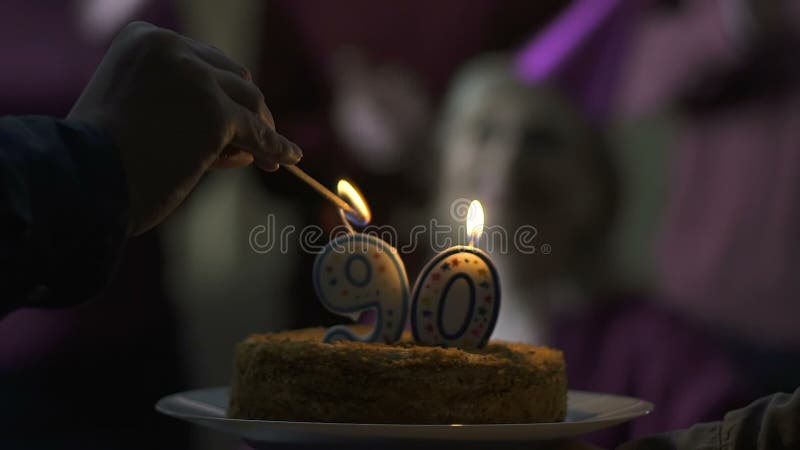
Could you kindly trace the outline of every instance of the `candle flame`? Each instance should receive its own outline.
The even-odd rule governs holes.
[[[471,241],[477,240],[483,232],[484,224],[484,211],[481,203],[477,200],[473,200],[469,206],[467,214],[467,233]]]
[[[350,222],[359,226],[366,226],[371,220],[371,212],[363,196],[357,188],[345,179],[339,179],[337,186],[337,194],[341,197],[357,212],[357,215],[345,212],[345,215]]]

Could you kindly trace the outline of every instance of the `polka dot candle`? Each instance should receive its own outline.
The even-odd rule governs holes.
[[[394,342],[400,339],[405,326],[409,308],[409,288],[405,267],[396,249],[384,241],[374,236],[355,232],[350,223],[363,227],[371,221],[371,214],[366,201],[358,190],[346,180],[340,180],[337,187],[338,195],[345,198],[355,214],[348,213],[340,209],[342,220],[350,232],[332,240],[316,258],[313,270],[313,281],[316,292],[323,305],[331,312],[355,319],[365,310],[374,310],[376,317],[375,328],[368,334],[363,336],[355,334],[352,329],[344,325],[338,325],[328,329],[324,337],[325,342],[348,340],[368,342]]]
[[[481,347],[488,341],[495,327],[500,307],[500,291],[499,278],[494,265],[487,254],[473,245],[452,247],[437,255],[425,266],[417,279],[412,296],[411,326],[415,340],[427,344],[466,348]],[[473,202],[469,216],[475,219],[475,223],[468,223],[468,233],[475,238],[480,235],[483,225],[483,211],[479,203]]]
[[[372,309],[376,312],[375,327],[371,333],[365,336],[356,335],[350,328],[344,325],[338,325],[328,329],[325,335],[325,341],[346,340],[395,342],[401,337],[408,313],[409,293],[406,271],[396,249],[374,236],[357,233],[351,233],[332,240],[316,258],[313,273],[313,281],[316,292],[323,305],[333,313],[352,317],[365,310]]]

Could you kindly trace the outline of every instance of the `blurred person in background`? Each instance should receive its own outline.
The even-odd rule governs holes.
[[[503,339],[533,343],[547,340],[549,317],[554,309],[580,308],[586,293],[612,288],[614,275],[603,270],[608,267],[605,243],[612,224],[617,198],[617,179],[601,135],[589,125],[576,108],[557,91],[546,86],[531,87],[520,81],[513,72],[511,55],[483,55],[459,70],[446,96],[437,136],[439,159],[438,192],[430,215],[457,229],[459,217],[445,218],[441,214],[451,213],[455,199],[479,199],[486,207],[490,225],[502,227],[508,251],[504,251],[502,242],[487,231],[483,240],[492,246],[503,277],[504,302],[494,336]],[[534,249],[528,255],[515,246],[515,234],[525,226],[535,226]]]
[[[676,133],[670,145],[671,192],[660,239],[653,290],[648,303],[664,313],[631,315],[624,321],[611,321],[601,316],[571,323],[555,343],[566,351],[571,381],[586,380],[585,388],[615,392],[636,392],[660,405],[654,415],[629,424],[632,437],[656,430],[654,421],[663,418],[673,427],[689,426],[689,420],[715,419],[739,397],[742,403],[773,391],[793,391],[800,381],[800,329],[797,325],[798,258],[797,165],[800,154],[800,66],[796,57],[800,12],[797,2],[766,2],[730,0],[699,2],[642,2],[618,0],[577,1],[524,48],[516,62],[516,74],[527,83],[556,85],[598,126],[666,119],[675,120]],[[598,348],[598,336],[604,336],[607,351],[595,351],[596,361],[570,358]]]

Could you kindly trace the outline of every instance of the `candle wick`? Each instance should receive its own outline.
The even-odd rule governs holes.
[[[339,211],[340,218],[350,234],[354,234],[355,232],[352,226],[346,216],[346,214],[344,210],[340,208]]]

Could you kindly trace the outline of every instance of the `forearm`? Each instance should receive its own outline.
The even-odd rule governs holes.
[[[41,117],[0,118],[0,317],[17,307],[71,305],[91,298],[105,285],[112,271],[127,233],[128,195],[124,173],[116,149],[104,135],[78,122]]]
[[[765,450],[784,450],[800,448],[800,388],[792,394],[781,393],[761,398],[744,408],[730,412],[725,416],[724,421],[700,424],[688,429],[636,440],[622,445],[618,450],[670,449],[675,450],[738,450],[742,449]]]

